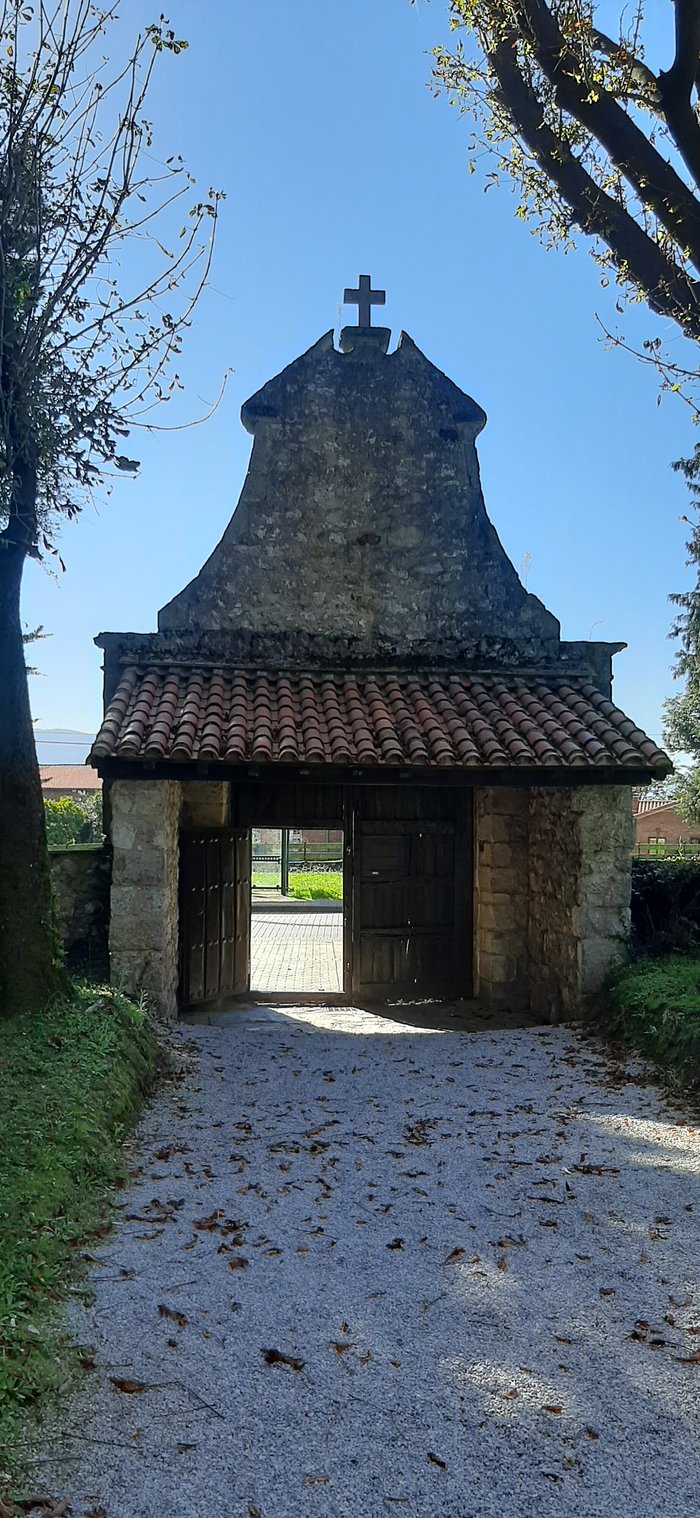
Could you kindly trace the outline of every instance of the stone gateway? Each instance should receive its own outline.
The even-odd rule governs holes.
[[[90,756],[107,787],[113,857],[110,948],[113,978],[133,993],[146,991],[162,1014],[249,990],[252,827],[341,827],[345,838],[343,972],[346,999],[467,998],[555,1020],[578,1011],[599,989],[628,932],[632,819],[629,788],[669,773],[671,761],[612,703],[612,655],[625,644],[562,641],[558,621],[521,583],[484,509],[475,441],[486,420],[482,409],[432,364],[404,332],[391,353],[388,329],[369,326],[369,305],[361,326],[344,328],[338,349],[330,332],[244,405],[241,419],[254,438],[249,471],[231,523],[199,574],[159,613],[157,634],[103,633],[105,716]]]

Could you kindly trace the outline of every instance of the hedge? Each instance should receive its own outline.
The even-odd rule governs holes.
[[[632,865],[632,942],[636,953],[656,956],[675,951],[691,953],[700,949],[700,858],[667,858],[663,859],[634,859]]]

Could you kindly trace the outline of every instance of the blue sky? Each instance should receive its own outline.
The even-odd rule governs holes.
[[[412,8],[406,0],[265,0],[173,0],[168,14],[191,47],[179,59],[164,58],[149,106],[159,153],[181,152],[199,182],[226,190],[214,268],[179,367],[188,390],[178,416],[195,417],[215,398],[225,369],[233,370],[222,406],[204,427],[134,437],[128,451],[143,461],[137,481],[118,481],[113,494],[64,530],[61,547],[68,571],[57,580],[29,565],[22,609],[28,626],[41,622],[52,636],[31,652],[43,675],[31,683],[37,725],[94,730],[101,713],[100,654],[91,641],[100,630],[154,630],[158,609],[196,573],[226,526],[241,488],[251,443],[238,418],[244,399],[340,320],[342,288],[367,271],[388,293],[381,321],[409,332],[432,360],[485,408],[490,419],[478,445],[487,509],[516,567],[530,554],[529,586],[561,620],[564,637],[627,640],[630,649],[616,658],[615,698],[652,734],[659,735],[661,702],[671,692],[668,591],[684,586],[684,488],[669,462],[694,446],[689,411],[673,397],[658,405],[655,375],[620,350],[606,352],[594,314],[615,325],[614,295],[604,290],[583,242],[573,254],[545,253],[527,226],[514,218],[515,202],[507,189],[484,191],[484,175],[467,173],[469,123],[430,92],[430,50],[448,35],[443,0]],[[624,317],[624,334],[636,343],[665,329],[641,307]],[[144,20],[144,0],[125,0],[125,22]]]

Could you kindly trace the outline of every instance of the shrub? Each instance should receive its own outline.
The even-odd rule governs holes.
[[[660,859],[634,859],[632,865],[632,926],[633,944],[637,952],[652,955],[666,954],[674,950],[688,952],[700,947],[700,859],[678,858]]]
[[[608,1028],[656,1062],[674,1085],[687,1085],[700,1083],[700,959],[671,955],[654,959],[642,959],[618,969],[610,979],[606,999]]]
[[[80,803],[69,797],[61,797],[44,800],[47,841],[50,847],[70,847],[77,844],[98,843],[102,840],[102,799],[99,793],[95,795],[87,795]]]

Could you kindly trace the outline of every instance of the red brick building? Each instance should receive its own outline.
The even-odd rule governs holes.
[[[672,800],[661,800],[654,797],[633,797],[636,851],[641,854],[675,850],[680,846],[700,851],[700,822],[689,823],[682,818]]]

